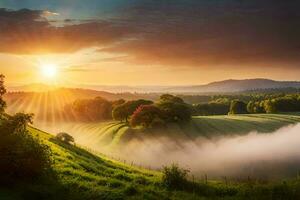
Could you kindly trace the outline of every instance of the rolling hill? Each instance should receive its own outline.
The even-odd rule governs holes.
[[[300,197],[300,184],[299,180],[293,179],[282,182],[259,182],[250,180],[240,181],[223,181],[197,180],[191,179],[189,189],[181,190],[167,190],[161,182],[162,173],[143,169],[121,163],[102,156],[96,153],[92,153],[80,147],[62,143],[56,140],[49,134],[32,127],[28,127],[30,133],[37,137],[51,148],[52,152],[52,158],[54,162],[53,169],[56,174],[55,179],[40,179],[33,181],[20,183],[14,186],[0,187],[0,199],[10,200],[33,199],[67,199],[78,200],[82,199],[91,200],[97,199],[110,200],[133,199],[175,199],[268,199],[282,199],[286,198],[291,199],[296,199]]]
[[[270,133],[284,126],[291,124],[300,123],[300,116],[297,112],[292,114],[258,114],[236,115],[214,116],[194,116],[190,124],[179,126],[175,124],[170,124],[167,128],[162,131],[149,133],[138,129],[132,129],[124,123],[112,121],[91,123],[58,123],[54,125],[41,123],[37,125],[44,129],[56,133],[62,131],[72,134],[77,140],[82,142],[83,145],[87,145],[96,149],[106,149],[104,148],[113,149],[118,146],[119,143],[126,143],[131,139],[135,139],[152,136],[154,137],[159,136],[170,136],[171,139],[193,139],[199,137],[204,137],[211,138],[220,136],[243,135],[253,132],[264,133]]]

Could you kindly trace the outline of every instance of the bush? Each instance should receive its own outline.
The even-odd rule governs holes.
[[[67,133],[63,132],[61,132],[57,134],[55,138],[58,140],[68,144],[74,143],[75,141],[73,137]]]
[[[184,189],[185,187],[188,183],[187,176],[189,171],[184,169],[181,169],[177,164],[173,164],[169,167],[164,167],[163,169],[163,173],[162,182],[167,188],[172,189]]]
[[[1,178],[0,182],[5,184],[9,183],[13,183],[21,180],[30,179],[36,178],[50,171],[52,162],[51,157],[51,152],[49,147],[43,144],[37,139],[32,136],[26,129],[26,125],[31,121],[32,115],[19,113],[15,115],[7,117],[6,119],[2,119],[0,127],[0,176]]]

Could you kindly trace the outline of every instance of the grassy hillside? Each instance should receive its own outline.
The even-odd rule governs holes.
[[[13,200],[22,199],[297,199],[300,195],[300,184],[299,180],[293,180],[273,183],[269,182],[262,183],[257,180],[233,181],[191,181],[183,191],[167,190],[165,186],[161,183],[161,172],[151,171],[130,166],[91,153],[79,147],[65,144],[53,139],[51,135],[34,128],[29,127],[29,131],[34,135],[38,137],[51,148],[53,153],[52,157],[54,162],[53,168],[56,175],[55,178],[50,179],[44,178],[30,182],[20,183],[14,187],[0,188],[0,199],[9,199]],[[115,127],[114,130],[118,130],[113,124],[111,128]],[[116,139],[119,136],[115,135]]]
[[[30,198],[65,198],[65,194],[70,199],[121,199],[125,197],[153,198],[158,197],[164,198],[164,191],[159,190],[160,173],[153,171],[149,171],[127,166],[123,164],[101,157],[94,155],[87,151],[81,148],[61,143],[53,139],[51,135],[33,128],[29,128],[30,132],[40,138],[45,143],[50,146],[53,153],[54,169],[57,175],[57,179],[54,185],[48,183],[44,186],[35,184],[29,185],[27,183],[24,189],[20,188],[15,189],[20,193],[11,193],[7,190],[6,197],[4,191],[0,192],[6,198],[17,199],[25,193],[32,192]]]

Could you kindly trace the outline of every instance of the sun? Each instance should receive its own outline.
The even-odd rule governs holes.
[[[41,67],[41,72],[44,77],[49,78],[54,78],[56,77],[58,72],[57,67],[55,64],[42,64]]]

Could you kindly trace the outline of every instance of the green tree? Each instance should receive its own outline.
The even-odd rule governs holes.
[[[166,122],[186,122],[190,120],[191,118],[191,114],[192,108],[187,104],[180,98],[169,94],[164,94],[162,95],[161,95],[157,105],[162,112],[163,112],[164,116]]]
[[[247,104],[242,101],[236,100],[234,100],[231,102],[229,114],[243,114],[247,113]]]
[[[191,110],[190,106],[184,103],[165,102],[160,102],[158,105],[158,106],[163,113],[166,121],[169,122],[186,122],[190,121],[191,117]]]
[[[125,120],[127,123],[129,115],[128,114],[126,107],[126,105],[125,107],[122,103],[122,105],[117,106],[113,109],[112,114],[113,119],[116,120],[121,121]]]

